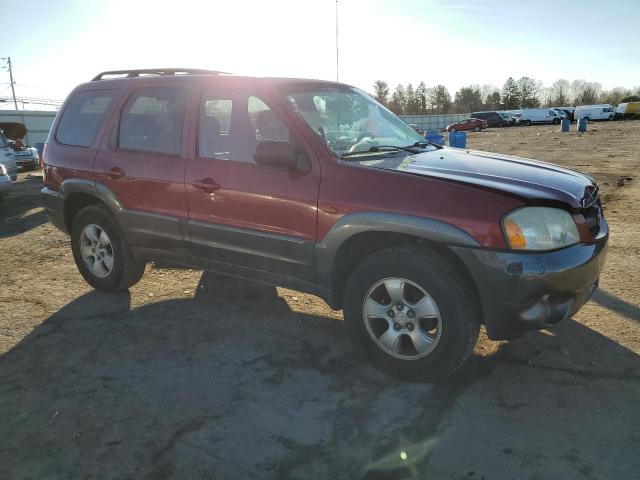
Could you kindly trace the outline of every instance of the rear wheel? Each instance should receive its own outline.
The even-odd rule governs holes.
[[[526,120],[525,123],[526,126],[531,126],[531,122],[530,120]]]
[[[139,281],[143,274],[145,266],[144,262],[136,261],[133,256],[108,208],[102,205],[91,205],[81,210],[73,220],[71,235],[71,242],[74,259],[79,271],[87,282],[96,289],[106,291],[114,291],[125,290]]]
[[[415,247],[395,247],[380,251],[371,255],[355,268],[346,285],[344,299],[344,314],[346,323],[353,338],[365,351],[375,365],[391,374],[406,378],[424,380],[437,380],[451,375],[464,363],[473,350],[479,331],[480,312],[474,289],[464,275],[453,265],[439,256],[423,248]]]
[[[479,132],[480,131],[480,127],[478,126],[477,125],[474,129],[475,132]]]

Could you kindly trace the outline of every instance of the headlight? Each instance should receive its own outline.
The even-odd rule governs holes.
[[[571,214],[564,210],[546,207],[526,207],[517,210],[506,216],[503,221],[503,227],[508,244],[512,249],[523,250],[552,250],[572,245],[579,242],[579,236],[576,224]]]
[[[0,175],[7,175],[7,171],[6,167],[2,164],[0,164]]]

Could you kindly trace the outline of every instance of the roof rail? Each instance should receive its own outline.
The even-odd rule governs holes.
[[[118,75],[124,76],[127,78],[131,78],[138,77],[142,75],[156,75],[160,76],[171,75],[209,75],[224,74],[228,72],[202,69],[176,68],[160,68],[156,69],[146,69],[124,70],[118,70],[101,72],[92,79],[92,81],[98,81],[104,79],[105,76]]]

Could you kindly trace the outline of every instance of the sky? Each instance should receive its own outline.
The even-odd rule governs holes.
[[[71,89],[107,69],[174,67],[207,68],[248,75],[336,79],[336,0],[181,0],[172,2],[139,0],[0,0],[0,10],[4,13],[0,31],[0,57],[12,57],[17,96],[63,100]],[[473,84],[503,85],[507,77],[531,76],[549,86],[558,78],[598,81],[606,88],[640,86],[639,28],[640,0],[580,0],[495,1],[491,0],[338,0],[339,80],[371,92],[374,80],[383,79],[390,85],[425,82],[426,86],[445,85],[452,94],[460,87]],[[0,68],[0,97],[10,95],[8,72]]]

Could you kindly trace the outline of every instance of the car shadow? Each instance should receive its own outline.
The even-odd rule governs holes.
[[[600,289],[599,289],[592,295],[592,300],[602,306],[608,309],[618,313],[632,320],[640,322],[640,308],[618,297]]]
[[[0,203],[0,238],[6,238],[21,234],[41,225],[48,221],[47,217],[42,208],[41,202],[40,191],[42,187],[42,176],[35,174],[28,174],[25,176],[21,176],[18,181],[14,182],[11,189]]]
[[[540,387],[529,379],[533,371],[588,376],[594,358],[604,367],[637,363],[637,355],[573,320],[554,329],[555,335],[537,333],[506,345],[490,356],[475,354],[457,376],[437,384],[406,383],[377,372],[353,347],[340,320],[292,311],[273,287],[261,286],[239,289],[205,272],[192,298],[166,300],[134,307],[129,292],[115,294],[87,293],[55,312],[0,359],[0,478],[86,477],[189,478],[403,478],[426,469],[434,441],[445,441],[440,430],[458,410],[460,399],[504,371],[516,392]],[[572,360],[555,366],[553,357],[538,358],[551,350],[563,358],[568,347]],[[577,409],[570,426],[580,431],[582,421],[593,413]],[[515,420],[506,434],[527,436],[526,425]],[[403,448],[417,459],[410,465],[394,453]],[[492,430],[492,426],[476,419],[468,428]],[[577,344],[589,349],[589,363],[576,349]],[[517,416],[510,404],[495,407]],[[537,415],[554,415],[541,409]]]

